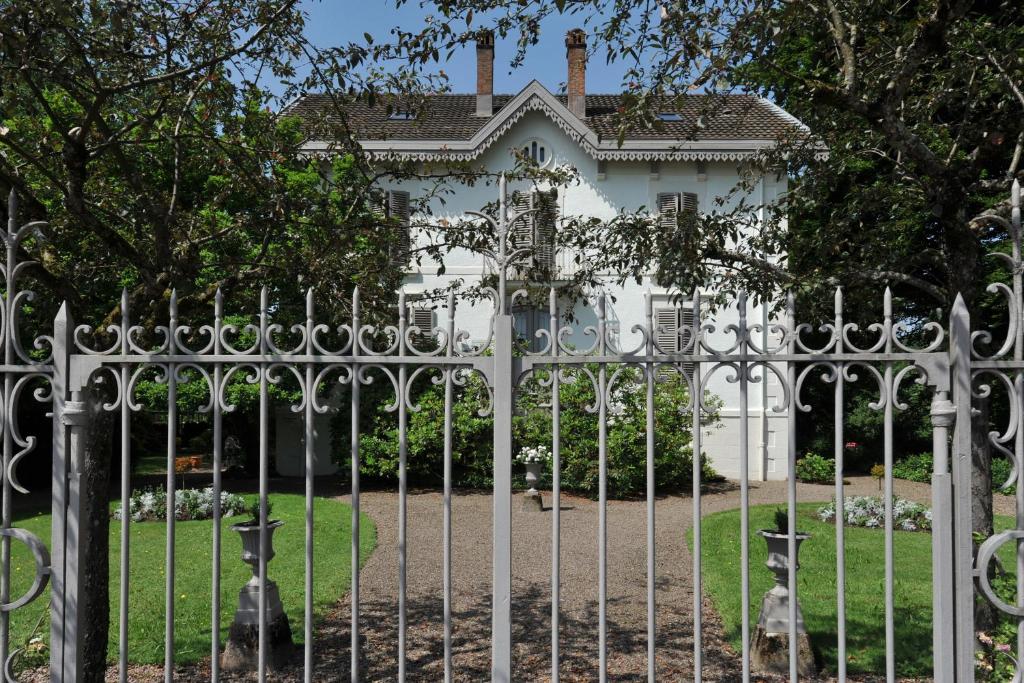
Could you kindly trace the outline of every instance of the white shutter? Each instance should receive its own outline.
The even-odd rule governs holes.
[[[397,232],[392,253],[393,262],[397,265],[403,266],[408,263],[411,246],[410,221],[410,197],[407,191],[391,190],[387,192],[386,203],[386,210],[389,223]]]
[[[672,306],[655,308],[654,313],[654,333],[657,346],[662,353],[676,353],[679,349],[679,309]]]
[[[681,207],[681,195],[677,192],[665,192],[657,194],[658,226],[669,233],[674,233],[677,226],[678,217]]]
[[[557,190],[553,189],[548,192],[536,194],[535,206],[540,208],[535,218],[534,245],[534,262],[535,266],[546,271],[551,271],[555,264],[555,234],[558,211],[557,198]]]
[[[698,214],[698,197],[696,193],[682,193],[681,200],[681,216],[678,223],[683,227],[687,237],[695,236]]]
[[[434,310],[426,308],[412,308],[410,311],[410,319],[411,325],[418,328],[423,335],[429,335],[435,325],[434,318]]]
[[[695,312],[692,304],[685,304],[680,311],[680,324],[682,333],[680,339],[680,348],[690,355],[699,355],[700,351],[698,347],[693,341],[694,336]],[[695,373],[696,364],[692,362],[683,362],[682,368],[685,375],[693,381]]]
[[[533,244],[533,232],[534,214],[527,214],[514,221],[510,234],[511,247],[515,249],[528,248]],[[533,193],[516,191],[512,194],[511,205],[511,211],[513,215],[533,208]]]

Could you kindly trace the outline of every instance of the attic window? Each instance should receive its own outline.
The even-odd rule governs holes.
[[[682,118],[680,114],[673,112],[662,112],[658,114],[659,121],[668,122],[681,122]]]
[[[395,121],[408,121],[416,119],[416,112],[405,110],[397,110],[388,115],[388,120]]]
[[[519,151],[524,159],[528,159],[538,166],[544,168],[551,162],[551,154],[547,143],[539,139],[530,139],[523,143],[519,149]]]

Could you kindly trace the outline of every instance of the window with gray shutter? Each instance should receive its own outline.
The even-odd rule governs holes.
[[[533,253],[530,262],[532,267],[549,271],[555,264],[555,235],[558,212],[557,191],[553,189],[549,191],[514,192],[510,203],[513,214],[535,209],[533,213],[521,217],[514,222],[510,234],[511,246],[515,249],[532,249]]]
[[[700,352],[693,340],[695,335],[693,327],[695,323],[695,314],[693,306],[689,304],[684,304],[679,313],[681,332],[679,339],[681,345],[680,349],[690,355],[699,355]],[[693,380],[696,368],[696,364],[692,362],[683,362],[682,367],[683,371],[686,376]]]
[[[677,353],[680,347],[679,330],[680,317],[678,308],[673,306],[657,307],[654,311],[655,338],[659,349],[664,353]]]
[[[428,308],[416,307],[410,309],[410,325],[419,328],[421,336],[430,336],[435,324],[434,311]]]
[[[408,191],[394,190],[388,190],[386,197],[385,211],[389,224],[397,231],[396,238],[393,244],[391,257],[394,264],[398,266],[404,266],[408,264],[411,248],[410,205],[410,197]]]
[[[680,215],[678,223],[688,237],[694,236],[697,228],[698,210],[698,194],[686,192],[681,194],[681,200]]]
[[[663,192],[657,194],[658,223],[659,227],[671,234],[675,231],[681,206],[681,194],[677,192]]]
[[[657,346],[662,353],[670,354],[684,352],[690,355],[697,355],[698,351],[694,349],[692,342],[693,335],[694,313],[692,306],[684,305],[683,307],[671,306],[657,307],[654,311],[654,332]],[[693,380],[695,369],[695,364],[691,362],[683,362],[682,367],[683,372]]]

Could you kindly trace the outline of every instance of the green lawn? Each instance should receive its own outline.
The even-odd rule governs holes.
[[[848,672],[885,673],[884,646],[884,533],[880,530],[848,527],[845,534]],[[895,651],[898,676],[930,676],[932,664],[932,633],[931,534],[896,531],[894,538],[895,566]],[[828,669],[835,672],[837,652],[835,526],[819,521],[815,515],[820,503],[798,505],[799,529],[813,534],[801,547],[798,593],[805,621],[814,646]],[[741,621],[739,509],[705,516],[702,529],[704,585],[722,619],[731,644],[738,653],[741,647]],[[751,629],[756,625],[762,594],[772,586],[771,572],[763,566],[767,558],[765,542],[755,532],[759,529],[773,526],[772,515],[777,505],[751,507],[750,512],[750,539]],[[1013,526],[1010,518],[996,518],[997,529]],[[1012,551],[1009,544],[1003,548],[1008,563]]]
[[[212,521],[176,522],[175,648],[177,662],[190,662],[207,656],[210,650]],[[129,598],[129,660],[138,663],[163,663],[164,606],[165,524],[157,521],[130,524],[131,580]],[[335,500],[317,498],[314,507],[314,610],[317,615],[338,601],[350,585],[351,507]],[[305,501],[302,495],[272,494],[273,516],[286,522],[274,535],[275,557],[269,565],[269,577],[277,582],[296,642],[302,642],[304,567],[304,527]],[[222,643],[225,638],[237,604],[238,591],[251,575],[249,567],[241,562],[241,544],[238,534],[227,529],[238,517],[223,520],[222,549]],[[109,652],[115,660],[118,652],[118,598],[120,551],[120,522],[111,520],[111,635]],[[48,591],[35,602],[11,615],[13,647],[24,645],[39,619],[47,612]],[[12,595],[19,595],[34,576],[30,556],[20,543],[12,543]],[[17,520],[15,525],[29,530],[48,541],[51,521],[47,513]],[[365,562],[376,544],[376,530],[369,517],[361,516],[361,562]],[[41,635],[48,636],[48,620],[44,620]]]

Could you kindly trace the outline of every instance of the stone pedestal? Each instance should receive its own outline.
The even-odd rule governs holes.
[[[768,546],[768,558],[765,565],[774,573],[775,585],[764,595],[756,628],[751,641],[751,668],[756,673],[788,675],[789,671],[789,604],[790,596],[788,588],[789,559],[788,554],[788,534],[762,530],[758,532],[765,540]],[[799,602],[796,607],[797,655],[799,676],[811,676],[817,673],[813,653],[800,608]],[[798,532],[795,536],[797,553],[801,543],[810,536]]]
[[[522,503],[522,509],[528,511],[543,511],[542,495],[539,491],[527,492],[523,494]]]
[[[752,638],[751,647],[751,667],[754,672],[765,674],[774,674],[782,676],[789,676],[789,633],[767,633],[762,625],[758,625]],[[817,675],[817,670],[809,638],[806,632],[798,632],[798,673],[801,678]]]
[[[225,671],[249,671],[258,669],[259,645],[259,525],[237,525],[230,527],[241,535],[243,544],[243,561],[252,566],[253,576],[239,592],[239,604],[229,631],[228,641],[220,658],[221,669]],[[278,586],[274,581],[266,579],[266,603],[265,607],[267,634],[266,638],[268,667],[272,669],[282,669],[293,653],[294,647],[290,626],[281,601]],[[279,520],[267,524],[269,538],[267,564],[274,557],[271,541],[274,530],[283,524]]]

